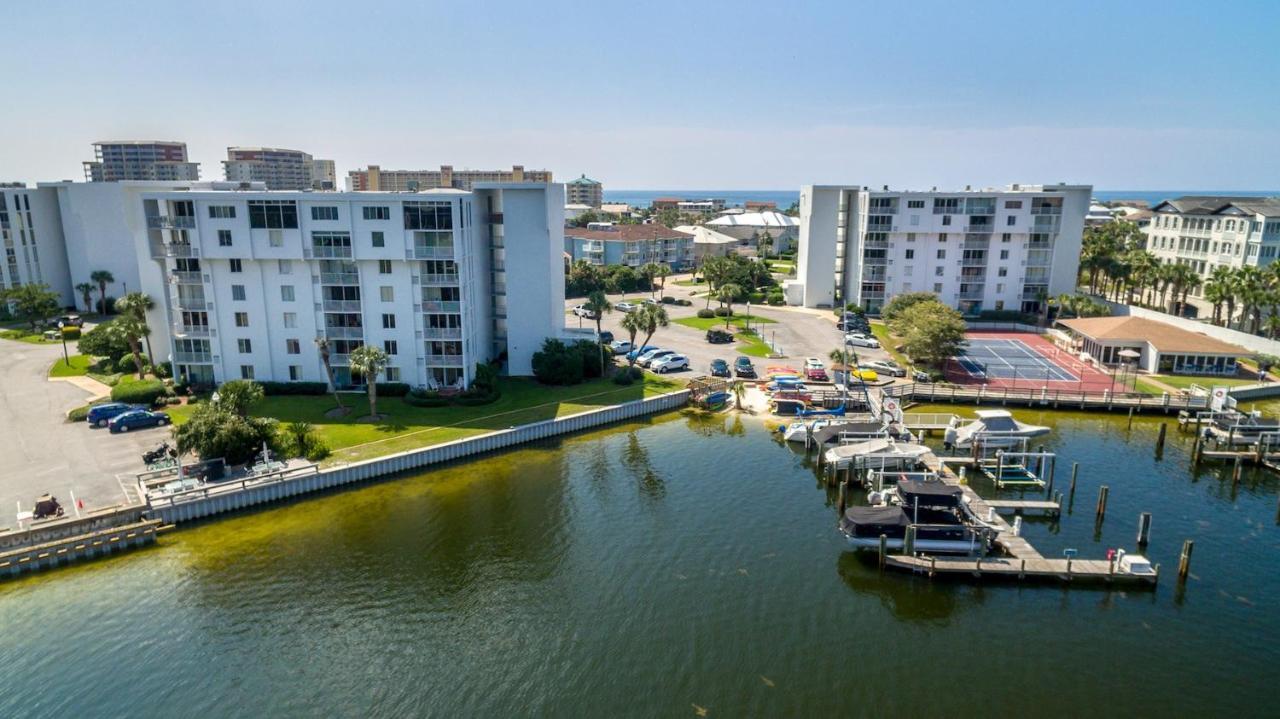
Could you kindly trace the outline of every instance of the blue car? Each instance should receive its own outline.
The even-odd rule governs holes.
[[[147,410],[143,409],[126,412],[110,420],[108,426],[111,433],[125,432],[135,429],[167,425],[171,420],[166,413]]]
[[[635,359],[648,352],[659,349],[657,346],[645,345],[645,346],[632,350],[626,354],[626,357],[629,361]]]
[[[91,407],[87,415],[87,421],[91,426],[107,427],[110,420],[127,412],[146,409],[144,406],[132,404],[114,402],[96,405]]]

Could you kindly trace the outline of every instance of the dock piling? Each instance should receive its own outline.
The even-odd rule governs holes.
[[[1232,474],[1232,483],[1233,487],[1239,484],[1242,468],[1242,456],[1237,455],[1234,459]]]
[[[881,534],[879,538],[879,567],[882,571],[885,566],[887,551],[887,535]]]
[[[1078,462],[1073,462],[1072,465],[1071,478],[1068,495],[1068,500],[1070,504],[1073,504],[1078,472],[1079,464]]]
[[[1149,537],[1152,520],[1152,515],[1149,511],[1140,513],[1137,539],[1137,543],[1140,548],[1147,546],[1149,542]]]
[[[1109,488],[1106,484],[1100,487],[1096,510],[1096,520],[1099,524],[1104,520],[1109,492]]]
[[[1190,563],[1195,541],[1189,539],[1184,540],[1179,560],[1178,575],[1179,581],[1185,581],[1189,572]]]
[[[910,557],[915,555],[915,542],[917,533],[916,526],[913,524],[907,527],[904,542],[904,551],[905,555]]]
[[[1167,427],[1168,427],[1167,423],[1161,423],[1158,433],[1155,452],[1158,459],[1162,457],[1164,445],[1166,437]]]
[[[1134,413],[1134,408],[1130,406],[1128,413],[1128,426],[1127,428],[1131,430],[1133,421]]]
[[[846,483],[841,483],[838,490],[838,498],[839,518],[843,519],[846,509]]]

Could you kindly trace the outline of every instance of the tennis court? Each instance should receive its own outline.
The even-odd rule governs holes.
[[[968,333],[966,348],[947,364],[948,379],[959,384],[983,384],[1008,387],[1046,386],[1052,388],[1098,389],[1113,386],[1114,378],[1093,366],[1084,363],[1071,353],[1061,350],[1041,336],[1027,333]]]

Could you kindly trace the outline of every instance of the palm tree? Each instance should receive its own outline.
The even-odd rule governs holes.
[[[629,335],[628,340],[632,350],[627,353],[628,366],[633,366],[635,359],[639,354],[637,351],[640,347],[635,342],[638,333],[644,329],[644,321],[641,316],[643,313],[643,307],[641,310],[629,312],[623,318],[621,322],[621,326]]]
[[[1187,265],[1187,271],[1184,275],[1181,290],[1181,300],[1179,308],[1179,314],[1185,314],[1186,310],[1188,296],[1191,290],[1201,285],[1203,281],[1199,274],[1191,267]]]
[[[639,267],[639,272],[646,280],[652,299],[654,295],[656,288],[653,282],[659,271],[659,265],[655,263],[651,262]]]
[[[364,376],[368,392],[371,418],[375,420],[379,418],[376,408],[377,395],[376,391],[377,377],[381,374],[388,364],[388,355],[381,349],[372,345],[362,345],[352,352],[349,357],[349,363],[351,370]]]
[[[1216,325],[1221,323],[1222,306],[1231,298],[1234,272],[1229,266],[1217,266],[1211,273],[1204,285],[1204,299],[1213,305],[1212,323]],[[1227,324],[1229,324],[1230,316],[1227,317]]]
[[[317,337],[314,341],[316,345],[327,375],[328,382],[333,393],[334,398],[340,413],[345,415],[348,411],[342,402],[334,379],[334,375],[331,363],[331,354],[327,337]]]
[[[87,314],[93,314],[91,293],[95,289],[95,285],[89,282],[83,282],[75,285],[75,290],[80,293],[86,309]]]
[[[589,294],[587,301],[584,304],[584,308],[594,316],[595,320],[598,340],[602,333],[602,322],[604,314],[612,312],[613,306],[608,300],[604,292],[600,290],[595,290]],[[603,377],[603,353],[598,351],[601,374]]]
[[[656,275],[660,281],[660,291],[665,297],[665,280],[672,272],[671,266],[665,263],[658,263],[657,266]]]
[[[745,395],[746,389],[744,382],[741,380],[736,380],[731,383],[731,390],[735,399],[735,406],[737,410],[742,410],[742,400]]]
[[[105,302],[105,294],[107,285],[115,282],[114,277],[111,272],[104,270],[98,270],[91,273],[90,280],[98,285],[100,295],[101,311],[104,315],[108,314],[108,308]]]
[[[1272,313],[1267,319],[1264,324],[1268,337],[1274,341],[1280,335],[1280,315]]]
[[[124,335],[128,343],[135,362],[139,380],[145,379],[145,366],[141,354],[141,340],[149,331],[145,317],[145,305],[150,301],[145,294],[138,292],[131,292],[120,298],[116,304],[122,315],[115,320],[114,324]]]
[[[1250,323],[1252,333],[1256,334],[1261,321],[1260,313],[1262,306],[1265,302],[1266,282],[1263,271],[1255,266],[1243,266],[1236,271],[1237,286],[1235,296],[1239,297],[1242,307],[1242,319],[1247,319]]]
[[[766,259],[769,257],[772,247],[774,243],[774,239],[769,231],[766,229],[763,235],[760,239],[759,244],[765,251],[764,255]]]
[[[149,337],[151,333],[145,314],[155,308],[155,302],[150,296],[140,292],[134,292],[125,295],[133,299],[126,305],[127,309],[122,308],[121,312],[128,311],[134,313],[143,326],[142,335],[145,342],[147,355],[155,364]]]
[[[642,307],[628,314],[628,319],[635,316],[638,331],[645,333],[644,339],[640,346],[646,346],[659,327],[665,327],[669,325],[669,320],[666,310],[659,305],[643,305]],[[633,355],[628,362],[633,365],[635,360]],[[624,327],[627,325],[624,319]]]
[[[742,292],[742,288],[733,283],[726,283],[719,288],[716,294],[718,300],[721,304],[721,308],[728,308],[725,314],[726,330],[728,330],[731,324],[732,314],[732,305],[737,296]]]

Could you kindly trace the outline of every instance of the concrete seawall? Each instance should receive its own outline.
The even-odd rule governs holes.
[[[308,470],[282,473],[261,479],[235,482],[224,485],[213,484],[183,492],[150,499],[149,517],[175,524],[388,475],[516,446],[523,443],[559,436],[612,423],[682,407],[688,402],[689,394],[687,389],[659,396],[489,433],[478,436],[320,471]]]

